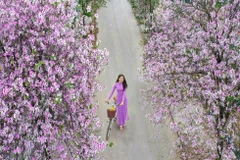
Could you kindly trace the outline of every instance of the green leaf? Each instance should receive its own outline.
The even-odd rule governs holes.
[[[27,88],[28,87],[30,83],[27,81],[25,81],[24,84]]]
[[[193,77],[194,79],[198,79],[200,77],[198,75],[194,75]]]
[[[188,49],[186,49],[186,53],[189,54],[191,54],[191,51]]]
[[[217,2],[215,6],[216,8],[220,8],[222,6],[221,3]]]
[[[109,145],[111,147],[113,147],[114,143],[112,142],[110,142]]]
[[[233,102],[235,98],[234,96],[229,96],[226,100],[229,102]]]
[[[62,97],[57,95],[56,97],[55,95],[54,102],[56,104],[61,104],[62,100]]]
[[[59,128],[58,133],[61,134],[64,128],[64,125],[60,125]]]
[[[89,107],[89,109],[92,109],[93,107],[92,103]]]
[[[47,153],[46,147],[45,149],[44,147],[44,152]]]
[[[235,49],[236,45],[235,47],[232,43],[231,45],[230,43],[229,48],[231,50]]]
[[[69,89],[72,89],[76,86],[72,83],[68,83],[66,84]]]
[[[59,2],[55,1],[54,4],[56,6],[58,6]]]
[[[240,101],[238,101],[236,102],[237,106],[240,106]]]
[[[84,35],[83,37],[84,39],[88,38],[88,35]]]
[[[226,2],[222,1],[224,2],[218,0],[216,3],[215,7],[218,8],[220,8],[226,5],[228,3]]]
[[[236,61],[231,65],[233,69],[237,70],[238,68],[237,62]]]
[[[35,64],[35,70],[38,70],[41,66],[45,64],[43,61],[38,62],[40,63]]]
[[[73,97],[72,102],[74,102],[78,99],[74,98]]]
[[[80,134],[76,132],[74,134],[76,137],[80,138]]]
[[[198,48],[194,48],[194,50],[198,56],[200,49]]]
[[[24,100],[27,100],[29,98],[27,97],[29,96],[25,95],[23,96]]]
[[[14,64],[14,62],[16,61],[12,60],[11,59],[10,64]]]
[[[32,52],[35,56],[36,55],[39,53],[34,49],[33,48]]]
[[[82,8],[79,4],[76,6],[76,8],[77,12],[81,12]]]
[[[53,55],[49,58],[52,60],[53,60],[57,57]]]
[[[240,159],[240,150],[239,149],[235,149],[234,151],[233,149],[234,154],[236,155],[237,159],[238,160]]]
[[[92,13],[90,12],[84,14],[87,16],[90,17],[92,16]]]
[[[210,40],[213,41],[216,39],[212,36],[210,36]]]
[[[240,101],[240,96],[239,96],[235,99],[238,101]]]
[[[236,102],[237,106],[240,106],[240,96],[239,96],[236,98]]]

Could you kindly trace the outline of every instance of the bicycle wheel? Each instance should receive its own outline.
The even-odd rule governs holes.
[[[111,130],[112,129],[108,128],[106,136],[106,140],[108,140],[110,136]]]
[[[112,119],[110,119],[109,124],[107,130],[106,136],[106,140],[108,140],[110,136],[111,132],[111,127]]]

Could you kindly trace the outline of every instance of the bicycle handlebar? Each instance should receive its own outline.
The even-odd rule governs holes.
[[[114,102],[110,103],[111,102],[106,102],[107,104],[112,105],[117,105],[115,106],[121,105]]]

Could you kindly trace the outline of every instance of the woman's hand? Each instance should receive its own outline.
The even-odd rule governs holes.
[[[123,106],[124,102],[123,102],[119,105],[122,106]]]
[[[106,103],[110,103],[109,102],[108,98],[107,100],[105,100]]]

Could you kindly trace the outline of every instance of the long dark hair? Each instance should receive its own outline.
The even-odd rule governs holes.
[[[119,74],[117,79],[116,82],[117,83],[118,82],[120,77],[123,77],[124,81],[123,82],[123,90],[124,90],[128,87],[127,82],[124,75],[123,74]]]

